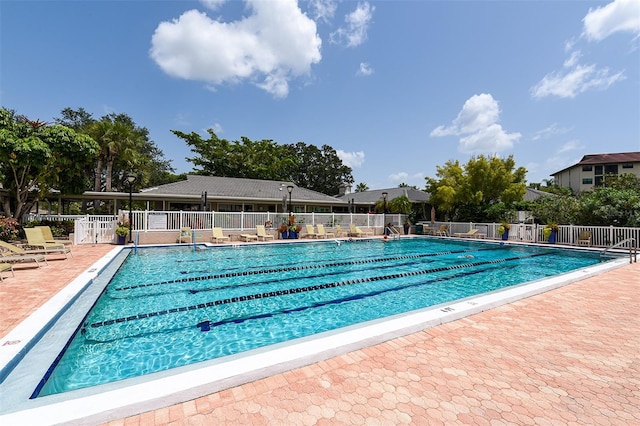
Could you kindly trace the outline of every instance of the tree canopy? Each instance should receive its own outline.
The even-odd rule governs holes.
[[[321,148],[301,142],[294,144],[280,145],[269,139],[253,141],[243,136],[240,141],[231,141],[219,138],[212,129],[208,129],[208,139],[204,139],[195,132],[187,133],[172,129],[174,134],[184,140],[196,156],[185,158],[194,165],[194,172],[198,174],[229,177],[290,181],[299,186],[331,195],[337,194],[342,183],[354,183],[350,168],[343,164],[334,148],[324,144]]]
[[[2,208],[5,214],[18,219],[22,217],[42,195],[53,189],[66,193],[82,192],[87,185],[87,170],[91,165],[99,148],[98,144],[89,136],[77,133],[73,129],[60,125],[52,125],[15,114],[15,112],[0,108],[0,176],[3,186],[8,192],[9,196],[2,196]]]
[[[515,168],[515,162],[512,155],[503,159],[496,156],[488,157],[480,155],[471,158],[467,164],[463,166],[457,161],[447,161],[444,166],[437,166],[437,178],[426,177],[426,191],[431,194],[431,204],[435,205],[438,210],[446,212],[451,220],[483,220],[485,210],[496,203],[512,204],[521,201],[526,189],[525,181],[526,169],[522,167]]]

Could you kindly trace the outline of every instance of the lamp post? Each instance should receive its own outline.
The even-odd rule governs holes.
[[[133,243],[132,236],[133,223],[132,208],[132,191],[133,185],[137,178],[135,174],[130,173],[126,175],[126,180],[129,186],[129,243]]]
[[[383,202],[383,223],[384,235],[387,235],[386,222],[387,201],[387,199],[388,193],[385,191],[386,192],[382,192]]]
[[[287,188],[289,195],[289,207],[288,205],[289,216],[291,216],[292,212],[292,195],[293,185],[288,185]]]

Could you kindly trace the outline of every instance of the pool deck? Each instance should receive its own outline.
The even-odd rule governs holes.
[[[376,345],[182,403],[111,422],[107,425],[167,425],[248,424],[259,425],[446,424],[485,425],[511,424],[562,425],[582,424],[619,425],[640,424],[640,264],[634,263],[551,291]],[[41,268],[16,267],[15,278],[5,273],[0,288],[0,336],[4,336],[77,276],[114,248],[110,245],[73,246],[73,257],[66,260],[52,260]]]

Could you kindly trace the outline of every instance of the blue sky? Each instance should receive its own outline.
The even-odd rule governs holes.
[[[436,166],[455,159],[464,164],[475,154],[514,156],[517,164],[528,169],[527,181],[540,183],[552,173],[577,162],[585,154],[640,151],[640,1],[336,1],[332,0],[194,1],[147,0],[129,1],[60,1],[0,0],[0,105],[37,120],[53,121],[64,107],[83,108],[97,118],[112,112],[129,114],[138,125],[149,128],[150,135],[179,173],[192,170],[185,158],[193,154],[170,130],[202,133],[212,127],[221,138],[238,141],[243,135],[253,140],[271,139],[281,144],[303,142],[320,146],[330,144],[353,170],[355,183],[364,182],[372,189],[394,187],[402,182],[424,188],[424,176],[436,177]]]

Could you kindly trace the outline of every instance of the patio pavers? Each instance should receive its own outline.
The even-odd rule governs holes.
[[[289,424],[293,425],[314,424],[466,424],[475,425],[508,424],[566,425],[591,424],[614,425],[640,424],[640,265],[632,264],[558,289],[446,324],[270,377],[175,405],[108,423],[112,425]],[[72,273],[80,273],[111,248],[75,246],[73,259],[53,262],[41,269],[17,270],[15,278],[6,279],[0,289],[2,300],[2,336],[72,278]],[[35,298],[25,298],[25,289],[37,289]]]

